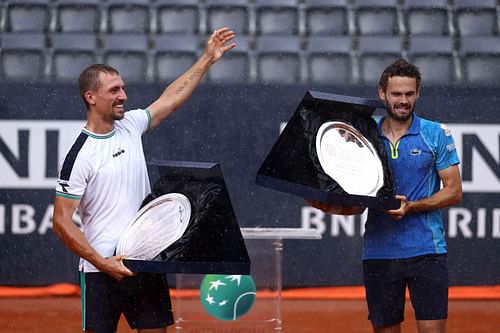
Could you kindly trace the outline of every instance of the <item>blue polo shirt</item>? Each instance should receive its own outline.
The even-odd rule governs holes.
[[[381,126],[385,118],[381,119],[378,124],[379,134],[384,143],[394,177],[396,194],[405,195],[409,201],[414,201],[429,197],[440,190],[440,180],[438,171],[460,163],[453,139],[449,130],[441,124],[421,118],[414,114],[411,125],[407,133],[394,145],[387,139],[383,133]],[[370,209],[365,227],[363,259],[397,259],[408,258],[428,254],[441,254],[447,252],[441,210],[410,214],[398,221],[392,220],[389,215],[375,209]]]

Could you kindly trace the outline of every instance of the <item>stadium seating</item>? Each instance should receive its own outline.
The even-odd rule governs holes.
[[[187,35],[181,34],[177,35],[171,34],[166,34],[162,35],[158,35],[154,42],[155,45],[153,50],[154,62],[153,70],[154,80],[162,82],[169,82],[175,79],[189,68],[197,59],[199,47],[199,38],[195,35]]]
[[[298,34],[299,30],[299,21],[298,0],[256,0],[255,9],[256,10],[257,34],[262,35],[287,35]]]
[[[307,0],[304,2],[305,34],[310,36],[325,35],[346,35],[350,32],[350,28],[348,10],[348,5],[347,0]]]
[[[212,67],[208,73],[209,82],[224,83],[239,83],[249,82],[254,80],[251,76],[252,71],[251,69],[250,46],[250,38],[247,36],[237,36],[235,40],[238,46],[229,53],[224,56],[224,60],[217,63]]]
[[[133,82],[144,83],[152,80],[151,75],[150,61],[149,42],[147,36],[143,34],[134,34],[129,33],[125,34],[105,34],[102,41],[103,45],[103,62],[117,69],[127,82]]]
[[[101,2],[98,0],[58,0],[55,4],[55,18],[56,20],[55,25],[55,30],[59,32],[66,33],[97,32],[100,30],[101,20]]]
[[[401,37],[397,36],[362,36],[359,38],[358,51],[357,49],[359,68],[359,82],[365,84],[373,85],[378,83],[380,75],[385,67],[390,63],[403,56],[403,41]]]
[[[334,85],[344,85],[353,83],[352,64],[353,63],[351,53],[353,43],[351,37],[347,36],[311,36],[308,40],[306,51],[308,74],[308,81],[311,83],[316,83]]]
[[[140,33],[146,33],[150,32],[150,24],[151,20],[150,9],[148,0],[107,0],[106,5],[107,20],[106,20],[108,32],[117,33],[127,32]]]
[[[455,16],[458,33],[462,36],[498,35],[499,31],[499,26],[496,0],[454,0],[454,6]]]
[[[99,61],[97,50],[97,39],[95,35],[91,33],[74,33],[70,34],[60,33],[52,35],[52,47],[50,60],[50,74],[53,79],[58,82],[77,82],[79,75],[84,68],[91,64]]]
[[[355,13],[357,31],[359,35],[397,35],[401,30],[398,18],[398,12],[397,8],[398,2],[397,0],[354,0],[353,4]]]
[[[48,0],[18,0],[6,2],[5,15],[4,31],[11,32],[45,32],[49,30],[51,6],[51,2]]]
[[[464,77],[465,84],[484,85],[500,85],[500,36],[484,36],[482,37],[476,36],[474,37],[462,37],[460,41],[460,55],[462,62]]]
[[[250,9],[247,0],[207,0],[206,6],[207,26],[207,32],[211,32],[218,28],[226,26],[230,27],[236,34],[247,35],[250,33]]]
[[[261,36],[257,38],[256,45],[257,79],[260,82],[291,84],[301,82],[302,78],[301,67],[301,51],[300,39],[296,36]]]
[[[452,31],[450,28],[450,20],[447,0],[406,0],[404,3],[404,13],[407,31],[409,35],[451,35]]]
[[[193,34],[204,33],[204,31],[200,31],[200,12],[199,5],[197,0],[157,0],[155,3],[154,12],[156,13],[157,31],[160,34]]]
[[[495,70],[485,71],[486,66],[497,66],[497,52],[494,46],[484,46],[485,40],[495,43],[500,36],[499,4],[497,0],[104,0],[0,0],[0,33],[6,41],[0,40],[1,65],[16,63],[15,51],[30,62],[30,66],[2,71],[2,80],[18,80],[24,78],[33,81],[65,82],[74,80],[80,68],[93,61],[101,61],[119,65],[128,80],[140,82],[169,81],[175,78],[191,65],[203,51],[204,42],[214,29],[227,25],[236,32],[237,47],[211,69],[206,78],[210,82],[258,82],[367,85],[375,83],[383,67],[398,57],[406,57],[422,69],[426,84],[497,84]],[[20,34],[19,43],[13,41],[13,33]],[[34,35],[42,39],[29,45]],[[478,44],[477,51],[470,45]]]
[[[408,57],[411,62],[418,66],[422,73],[425,85],[450,85],[457,82],[457,77],[455,69],[455,59],[453,49],[453,39],[447,36],[415,36],[410,39],[408,50]]]
[[[44,34],[40,33],[23,33],[17,32],[15,33],[2,33],[0,37],[1,48],[0,57],[1,66],[0,73],[3,79],[15,81],[42,82],[46,79],[45,67],[46,63],[46,39]]]

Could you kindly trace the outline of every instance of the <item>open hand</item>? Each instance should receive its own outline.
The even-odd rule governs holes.
[[[227,27],[223,27],[214,31],[207,41],[205,52],[212,60],[212,64],[216,62],[224,55],[224,53],[234,48],[236,45],[234,42],[227,45],[226,44],[235,38],[235,33]]]

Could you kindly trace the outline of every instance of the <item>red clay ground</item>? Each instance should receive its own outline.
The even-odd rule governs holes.
[[[34,332],[39,333],[75,333],[80,332],[80,297],[60,297],[12,298],[0,298],[0,333]],[[306,299],[285,299],[282,304],[283,312],[283,332],[288,333],[346,332],[367,333],[372,332],[367,318],[367,310],[363,300],[328,300]],[[496,300],[450,300],[448,327],[448,333],[500,333],[500,300]],[[415,323],[410,304],[407,303],[406,320],[403,326],[403,333],[416,333]],[[119,326],[119,333],[132,332],[123,319]],[[172,327],[168,333],[174,332]]]

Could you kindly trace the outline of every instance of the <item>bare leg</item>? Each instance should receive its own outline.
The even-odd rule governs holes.
[[[446,319],[442,319],[444,320],[418,320],[417,322],[418,332],[421,333],[445,333],[446,331]]]

